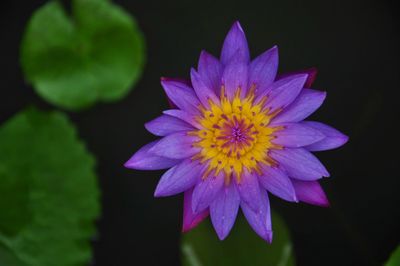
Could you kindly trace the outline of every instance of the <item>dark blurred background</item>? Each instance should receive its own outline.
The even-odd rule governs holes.
[[[159,115],[168,106],[159,82],[160,76],[187,77],[191,66],[196,66],[201,48],[218,56],[224,38],[233,21],[239,19],[246,32],[253,57],[276,44],[280,47],[280,72],[290,71],[315,66],[320,70],[314,88],[328,91],[326,104],[311,118],[327,122],[350,136],[350,142],[338,150],[319,153],[319,157],[325,164],[333,177],[321,181],[333,206],[327,209],[301,204],[291,204],[272,198],[272,207],[285,218],[292,235],[298,265],[381,265],[400,241],[400,181],[398,172],[399,152],[397,124],[399,120],[398,98],[400,87],[399,69],[400,45],[397,11],[394,1],[369,0],[351,1],[297,1],[281,0],[239,1],[149,1],[116,0],[119,4],[135,17],[145,36],[147,47],[147,61],[143,76],[133,91],[123,100],[114,104],[99,104],[87,111],[69,114],[78,127],[79,133],[98,160],[97,170],[100,180],[103,213],[98,222],[98,235],[94,240],[94,266],[154,265],[178,265],[180,260],[179,246],[182,204],[182,196],[159,199],[153,198],[153,191],[162,172],[143,172],[124,169],[122,165],[138,148],[154,138],[145,130],[143,123]],[[1,1],[1,25],[0,59],[1,69],[0,123],[32,102],[45,109],[53,108],[38,97],[24,81],[19,62],[19,46],[24,28],[33,11],[46,1]]]

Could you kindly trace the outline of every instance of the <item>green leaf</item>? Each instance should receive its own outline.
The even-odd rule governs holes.
[[[143,37],[134,20],[129,14],[119,7],[106,0],[74,0],[72,4],[72,17],[68,16],[59,2],[51,1],[36,11],[31,18],[24,35],[21,48],[21,62],[26,77],[33,85],[38,94],[52,104],[71,110],[78,110],[89,106],[98,101],[115,101],[125,96],[137,81],[142,71],[145,55]]]
[[[23,263],[15,257],[16,256],[12,253],[6,248],[0,244],[0,265],[3,266],[25,266],[27,265]]]
[[[181,245],[182,261],[184,266],[212,266],[216,265],[220,266],[224,265],[235,266],[249,265],[256,266],[294,266],[294,257],[292,247],[287,228],[282,219],[275,213],[272,214],[274,237],[272,244],[268,244],[255,234],[242,216],[238,217],[233,229],[228,237],[223,241],[218,240],[210,221],[205,221],[196,228],[188,233],[184,234]]]
[[[385,266],[399,266],[400,264],[400,244],[391,255],[389,259],[386,263]]]
[[[28,266],[67,266],[86,265],[91,257],[91,248],[89,240],[95,233],[94,219],[99,215],[99,193],[94,168],[95,160],[78,138],[74,127],[63,113],[57,112],[42,112],[31,108],[19,113],[0,127],[0,192],[1,196],[0,207],[0,245],[5,246],[10,253]]]

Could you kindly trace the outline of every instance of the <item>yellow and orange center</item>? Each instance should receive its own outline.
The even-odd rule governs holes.
[[[220,103],[215,103],[210,100],[208,108],[200,106],[201,114],[197,119],[202,128],[190,133],[197,136],[201,139],[193,145],[201,149],[200,153],[195,155],[193,159],[198,159],[203,163],[208,162],[208,167],[204,175],[204,178],[213,172],[217,176],[222,170],[225,174],[225,179],[228,183],[233,175],[240,181],[241,176],[245,167],[250,173],[254,171],[260,173],[260,167],[262,164],[267,165],[271,165],[275,163],[268,155],[268,151],[273,148],[280,148],[279,146],[272,143],[273,135],[275,131],[280,130],[280,127],[275,127],[269,126],[271,119],[276,113],[269,113],[269,110],[264,108],[265,99],[255,102],[255,97],[253,89],[243,98],[240,97],[240,89],[237,90],[232,100],[226,98],[223,87],[221,93]]]

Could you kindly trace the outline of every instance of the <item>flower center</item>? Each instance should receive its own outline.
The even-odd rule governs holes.
[[[244,168],[251,172],[254,171],[261,173],[260,168],[261,164],[270,165],[275,163],[268,155],[268,151],[272,148],[281,148],[270,141],[275,137],[272,134],[280,128],[268,126],[273,115],[268,113],[269,110],[264,108],[265,99],[255,102],[253,91],[250,91],[244,98],[240,97],[240,90],[238,89],[233,99],[229,100],[224,93],[224,88],[221,92],[220,103],[209,102],[209,107],[200,106],[201,114],[197,119],[203,128],[192,132],[201,139],[194,145],[201,148],[200,154],[195,155],[193,159],[198,159],[203,163],[208,162],[208,168],[204,175],[204,179],[212,172],[219,174],[222,170],[228,183],[233,175],[240,180]]]

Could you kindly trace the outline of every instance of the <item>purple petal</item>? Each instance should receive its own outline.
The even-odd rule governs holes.
[[[310,89],[303,89],[295,100],[272,120],[272,124],[276,123],[287,122],[298,122],[303,120],[316,111],[322,104],[326,97],[326,92],[319,91]]]
[[[180,119],[167,115],[162,115],[145,124],[146,129],[153,134],[159,136],[164,136],[181,131],[189,131],[194,130],[194,127],[185,122]]]
[[[198,114],[198,107],[200,103],[193,89],[186,84],[182,82],[172,79],[162,78],[161,83],[169,99],[177,106],[182,110],[186,111],[193,114]]]
[[[311,68],[298,71],[291,72],[278,75],[276,79],[278,80],[292,75],[301,74],[307,74],[308,76],[304,86],[307,88],[310,88],[314,82],[316,78],[318,70],[314,67]]]
[[[234,57],[228,64],[224,69],[222,76],[222,85],[224,86],[226,95],[230,101],[232,100],[237,89],[241,88],[241,95],[245,95],[247,90],[248,76],[248,65],[242,61],[239,60],[238,57]]]
[[[209,206],[220,192],[224,184],[224,175],[222,171],[218,176],[212,175],[209,176],[196,185],[193,192],[193,197],[192,208],[193,212],[197,213],[209,207]]]
[[[276,196],[288,201],[291,201],[298,202],[294,188],[290,179],[285,172],[276,167],[265,166],[262,170],[263,174],[258,177],[259,181],[264,188]]]
[[[232,59],[233,55],[245,63],[248,63],[250,58],[248,46],[245,34],[239,22],[235,22],[231,28],[225,39],[222,49],[221,54],[221,63],[226,64]]]
[[[188,135],[188,132],[176,132],[178,133],[171,134],[163,138],[148,151],[151,153],[153,153],[159,156],[175,159],[184,159],[192,156],[199,152],[200,152],[200,148],[192,146],[198,139],[197,137]]]
[[[296,148],[312,144],[321,140],[326,136],[317,130],[299,123],[282,123],[273,125],[279,127],[284,127],[284,128],[273,133],[276,138],[272,140],[273,143],[287,147],[292,147]]]
[[[168,78],[162,77],[161,80],[175,81],[179,83],[182,83],[189,87],[191,87],[191,84],[189,80],[187,80],[179,78]],[[177,107],[168,96],[167,94],[167,100],[170,108],[174,109],[177,108]]]
[[[255,85],[257,89],[257,93],[262,93],[275,79],[277,71],[278,65],[278,50],[277,46],[275,46],[268,50],[253,60],[250,65],[249,70],[249,80],[248,87]]]
[[[212,89],[215,93],[218,97],[219,96],[221,88],[222,65],[221,64],[218,59],[213,56],[205,51],[201,51],[200,57],[198,65],[198,71],[203,81],[207,87]]]
[[[245,169],[243,170],[241,178],[239,183],[238,181],[237,187],[242,201],[246,202],[247,205],[255,211],[257,211],[260,207],[260,203],[262,200],[260,192],[260,186],[259,188],[258,178],[254,175],[250,173]]]
[[[186,86],[191,87],[191,84],[189,80],[187,80],[179,78],[168,78],[162,77],[161,80],[165,80],[174,81],[185,84]],[[168,96],[167,94],[167,100],[170,108],[174,109],[178,108],[177,107]]]
[[[283,168],[287,172],[290,177],[298,179],[307,181],[311,181],[319,179],[324,176],[324,177],[328,177],[329,173],[319,160],[312,154],[305,149],[301,148],[286,148],[288,149],[276,150],[271,150],[270,154]]]
[[[124,165],[125,167],[133,169],[142,170],[155,170],[166,169],[178,164],[181,160],[172,159],[159,156],[148,152],[152,147],[158,143],[158,140],[150,143],[144,146],[135,153]]]
[[[193,85],[190,82],[190,80],[183,79],[177,78],[167,78],[163,77],[163,78],[160,79],[162,80],[166,80],[179,82],[184,84],[190,87]],[[165,94],[167,97],[168,105],[170,108],[174,109],[178,108],[172,101],[168,96],[169,95]]]
[[[192,84],[191,86],[191,81],[186,79],[180,78],[175,78],[165,77],[161,77],[161,81],[165,80],[166,81],[171,82],[175,82],[180,83],[190,88],[191,88]]]
[[[220,240],[222,240],[226,238],[234,224],[239,208],[240,198],[239,194],[233,181],[228,185],[223,187],[216,199],[211,203],[210,208],[210,214],[212,223]]]
[[[201,128],[201,125],[195,120],[195,116],[187,112],[181,110],[175,109],[171,109],[173,110],[166,110],[162,113],[173,117],[178,118],[199,129]]]
[[[189,189],[194,186],[199,179],[202,173],[203,166],[197,161],[193,161],[189,159],[186,159],[176,166],[175,166],[164,173],[159,182],[156,189],[154,196],[157,197],[162,197],[174,195],[180,193]]]
[[[273,83],[269,88],[259,95],[259,99],[265,96],[267,97],[266,108],[270,108],[270,112],[272,113],[279,109],[283,109],[285,108],[294,101],[300,92],[308,75],[302,74],[300,75],[294,75],[280,80]]]
[[[209,100],[212,100],[215,104],[219,104],[219,99],[211,88],[206,86],[201,77],[192,67],[191,72],[191,79],[193,86],[194,89],[203,106],[208,107],[209,107]]]
[[[325,124],[319,122],[309,121],[304,121],[302,124],[306,125],[320,131],[321,132],[325,135],[325,138],[318,142],[312,144],[305,147],[307,150],[314,151],[319,151],[328,150],[332,149],[337,148],[343,145],[347,142],[349,138],[345,135],[332,127],[329,126]]]
[[[293,178],[292,182],[297,196],[300,201],[315,205],[324,207],[328,207],[329,206],[329,202],[326,196],[326,195],[320,185],[317,181],[308,181],[294,180]]]
[[[192,208],[192,198],[193,188],[184,192],[184,198],[183,215],[183,219],[182,232],[187,232],[194,228],[195,227],[209,215],[209,210],[207,209],[199,213],[193,213]]]
[[[271,219],[270,206],[267,191],[262,190],[261,194],[262,198],[260,205],[262,206],[258,211],[254,211],[250,206],[243,201],[241,203],[241,208],[248,222],[255,232],[261,237],[265,240],[270,243],[272,242],[272,226]]]

